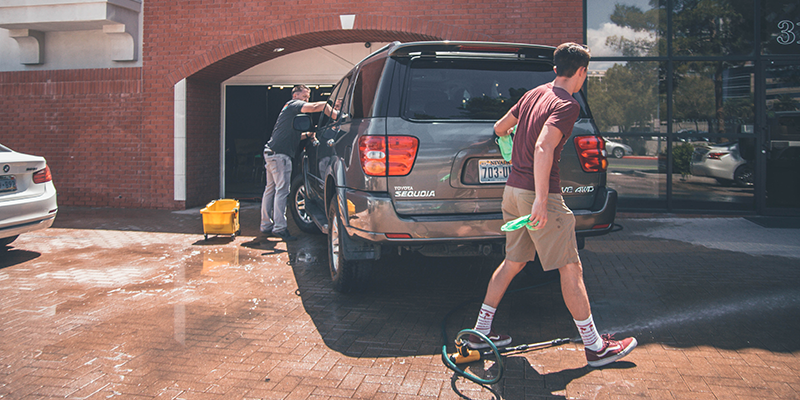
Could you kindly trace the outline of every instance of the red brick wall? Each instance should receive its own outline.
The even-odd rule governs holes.
[[[65,205],[124,207],[157,207],[148,196],[147,171],[142,167],[151,156],[142,132],[143,99],[141,80],[141,68],[123,68],[120,69],[20,72],[0,72],[0,142],[17,151],[45,156],[50,166],[59,195],[59,203]]]
[[[510,1],[447,0],[434,2],[425,0],[340,2],[301,0],[284,1],[184,0],[151,0],[144,2],[142,68],[60,71],[0,72],[0,142],[21,151],[44,155],[52,167],[61,205],[156,208],[176,209],[201,205],[219,195],[220,82],[273,57],[318,46],[352,42],[408,41],[433,39],[503,41],[556,45],[565,41],[582,41],[582,0],[554,2],[548,0]],[[173,85],[187,78],[187,202],[174,201],[173,164]],[[340,29],[340,14],[356,14],[353,30]],[[287,49],[279,54],[271,51],[278,46]]]

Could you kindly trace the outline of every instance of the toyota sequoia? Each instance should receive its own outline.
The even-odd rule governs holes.
[[[315,132],[315,140],[308,141],[302,151],[302,171],[293,179],[290,198],[290,210],[301,231],[326,233],[328,241],[328,261],[335,290],[345,292],[364,290],[371,272],[379,267],[378,260],[388,252],[418,252],[427,256],[502,256],[505,251],[501,199],[511,165],[501,157],[492,125],[508,111],[525,92],[554,79],[553,47],[522,44],[443,41],[439,42],[391,43],[361,61],[334,86],[327,103],[339,113],[320,113],[318,118],[301,114],[294,119],[295,130]],[[582,92],[573,95],[581,105],[581,114],[562,153],[560,163],[562,194],[575,215],[578,244],[582,249],[585,237],[610,233],[615,218],[617,193],[606,186],[607,163],[604,139],[599,135]]]

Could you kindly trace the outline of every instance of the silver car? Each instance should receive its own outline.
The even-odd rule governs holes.
[[[632,148],[625,144],[612,141],[605,139],[606,150],[608,154],[613,156],[616,158],[622,158],[627,155],[632,155],[633,153]]]
[[[692,155],[690,166],[690,174],[697,176],[704,176],[714,178],[721,184],[734,184],[741,187],[748,187],[753,185],[753,178],[754,172],[751,164],[741,157],[738,141],[733,143],[716,144],[696,147]]]
[[[50,227],[53,223],[57,213],[56,191],[50,170],[43,157],[30,155],[16,152],[0,144],[0,251],[4,250],[21,234]]]

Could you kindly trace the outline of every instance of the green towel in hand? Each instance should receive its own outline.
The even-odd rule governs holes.
[[[511,162],[513,145],[513,138],[517,127],[515,126],[511,134],[504,136],[497,136],[496,142],[500,149],[501,154],[505,161]]]

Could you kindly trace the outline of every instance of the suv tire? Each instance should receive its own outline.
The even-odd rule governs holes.
[[[363,292],[367,287],[372,260],[362,260],[358,261],[345,259],[344,253],[349,239],[345,230],[339,217],[338,202],[335,197],[329,206],[328,217],[329,224],[328,235],[328,252],[329,268],[334,289],[340,293]]]
[[[304,178],[302,174],[298,174],[291,182],[290,193],[290,199],[292,203],[290,208],[293,219],[295,223],[301,231],[314,234],[320,234],[321,232],[306,209],[307,196],[304,184]]]

